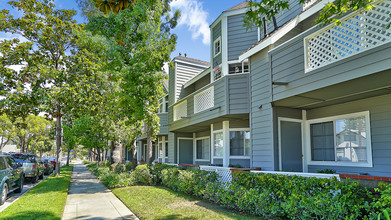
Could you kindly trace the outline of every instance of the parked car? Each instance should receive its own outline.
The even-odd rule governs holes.
[[[21,169],[22,164],[18,164],[11,156],[7,155],[0,155],[0,168],[1,188],[0,205],[3,205],[5,202],[9,193],[14,191],[14,192],[18,193],[22,192],[23,188],[24,178],[24,173],[22,167]]]
[[[16,162],[23,164],[23,169],[25,177],[31,179],[31,182],[35,182],[39,179],[43,179],[44,173],[44,166],[40,163],[40,159],[34,154],[26,153],[17,153],[12,155]]]
[[[54,168],[55,171],[56,168],[56,157],[51,157],[47,159],[53,164]]]
[[[53,164],[50,162],[48,158],[45,158],[41,160],[42,165],[43,163],[44,169],[44,174],[47,175],[51,174],[53,172],[54,168]]]

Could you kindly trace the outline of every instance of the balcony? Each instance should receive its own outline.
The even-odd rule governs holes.
[[[249,114],[249,74],[234,74],[232,75],[228,75],[198,90],[179,100],[172,106],[170,106],[169,115],[170,126],[169,127],[170,131],[174,131],[178,129],[194,125],[202,125],[204,128],[210,126],[210,121],[215,119],[224,115],[237,114]],[[184,133],[185,131],[181,129]]]

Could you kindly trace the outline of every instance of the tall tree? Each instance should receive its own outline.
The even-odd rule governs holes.
[[[16,135],[15,130],[16,132],[16,129],[11,120],[6,114],[2,114],[1,116],[0,114],[0,152],[3,150],[4,146],[8,144]]]
[[[53,0],[19,0],[8,2],[11,6],[19,11],[22,16],[15,18],[8,11],[2,10],[0,14],[0,31],[18,34],[26,39],[26,42],[22,42],[17,38],[10,40],[1,40],[0,45],[0,53],[4,56],[0,56],[0,70],[2,79],[0,95],[6,98],[0,101],[1,111],[25,117],[27,113],[37,113],[43,111],[49,113],[51,117],[56,118],[56,129],[57,161],[59,161],[61,153],[62,116],[73,111],[80,111],[80,109],[88,109],[93,110],[94,105],[86,106],[90,103],[99,101],[99,87],[96,82],[101,79],[98,70],[100,61],[95,57],[95,49],[99,49],[95,43],[100,41],[98,37],[88,38],[88,34],[83,33],[82,28],[72,17],[77,14],[75,10],[66,10],[56,9]],[[21,65],[25,66],[19,72],[9,68],[7,68],[12,65]],[[59,166],[56,166],[56,173],[60,174]]]
[[[129,123],[144,121],[149,128],[148,137],[148,162],[152,163],[152,142],[159,131],[159,121],[157,115],[157,111],[159,106],[158,99],[163,96],[163,79],[167,77],[163,72],[163,63],[169,61],[171,52],[175,49],[176,36],[169,31],[176,26],[180,13],[177,11],[170,17],[170,0],[159,0],[127,1],[131,3],[126,7],[116,6],[127,0],[114,1],[115,7],[99,7],[106,16],[90,17],[89,22],[86,27],[97,35],[104,36],[110,43],[111,50],[106,67],[109,73],[111,78],[119,80],[120,86],[119,98],[120,108],[123,116],[129,119]],[[95,0],[97,4],[101,1]]]

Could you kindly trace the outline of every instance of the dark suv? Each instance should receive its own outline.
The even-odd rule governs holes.
[[[23,169],[21,168],[21,164],[19,164],[11,157],[7,155],[0,155],[0,168],[1,188],[0,205],[3,205],[7,198],[8,193],[15,191],[16,193],[20,193],[23,189],[24,177]]]

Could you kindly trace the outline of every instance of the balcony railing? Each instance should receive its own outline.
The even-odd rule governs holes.
[[[391,21],[390,15],[391,13],[391,0],[383,0],[375,3],[375,7],[371,10],[368,11],[360,10],[349,15],[341,19],[341,26],[330,25],[319,31],[305,38],[306,60],[305,58],[306,72],[316,69],[344,58],[352,56],[361,52],[381,45],[391,41],[391,29],[386,27]]]
[[[198,94],[194,95],[194,114],[205,110],[210,108],[214,107],[214,86],[211,87],[203,91]]]

